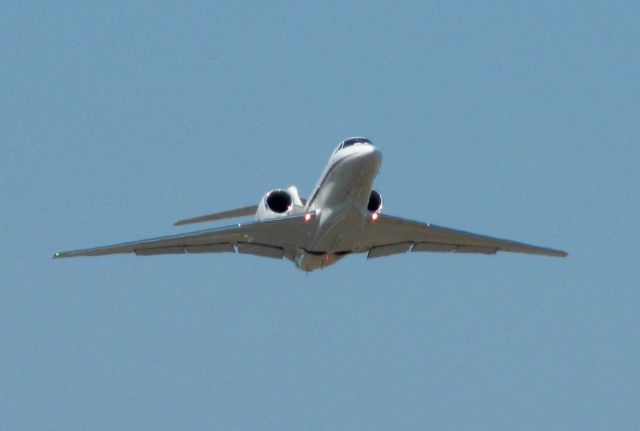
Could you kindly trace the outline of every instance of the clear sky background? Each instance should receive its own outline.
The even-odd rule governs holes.
[[[637,2],[428,3],[372,2],[224,2],[9,2],[0,10],[0,221],[4,240],[0,253],[0,428],[8,430],[244,429],[373,430],[631,430],[640,428],[640,199],[640,7]],[[266,191],[295,184],[308,196],[336,143],[355,134],[369,137],[383,152],[383,166],[374,186],[382,193],[386,213],[570,251],[568,259],[506,254],[496,256],[419,254],[368,261],[360,254],[326,270],[306,275],[288,262],[237,255],[135,257],[131,255],[53,261],[52,252],[189,231],[171,226],[178,219],[256,203]]]

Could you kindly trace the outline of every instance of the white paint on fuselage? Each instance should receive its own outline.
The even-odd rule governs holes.
[[[378,172],[381,162],[381,154],[373,145],[366,143],[359,143],[345,148],[336,150],[332,156],[306,206],[306,211],[315,211],[316,215],[313,220],[315,230],[309,241],[296,253],[295,262],[301,270],[312,271],[336,263],[345,254],[352,251],[352,246],[365,224],[368,213],[366,208],[374,179]]]

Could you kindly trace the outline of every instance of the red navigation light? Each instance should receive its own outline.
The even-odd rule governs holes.
[[[377,220],[379,216],[378,217],[378,213],[373,213],[371,216],[372,221],[376,221]]]
[[[309,222],[312,219],[313,215],[313,214],[309,212],[304,215],[304,220],[305,222]]]

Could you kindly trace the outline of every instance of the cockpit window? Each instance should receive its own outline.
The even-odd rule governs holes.
[[[356,144],[364,143],[365,144],[371,144],[371,143],[368,139],[360,137],[355,137],[357,138],[351,138],[344,141],[339,145],[338,149],[342,149],[350,146]]]

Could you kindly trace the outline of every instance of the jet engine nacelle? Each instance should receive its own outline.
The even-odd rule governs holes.
[[[372,189],[367,206],[367,210],[371,213],[377,213],[381,211],[382,209],[383,204],[382,203],[382,199],[380,193]]]
[[[261,220],[287,216],[304,212],[304,206],[300,198],[298,190],[294,185],[286,189],[277,189],[270,191],[264,195],[259,204],[256,213],[256,220]]]

